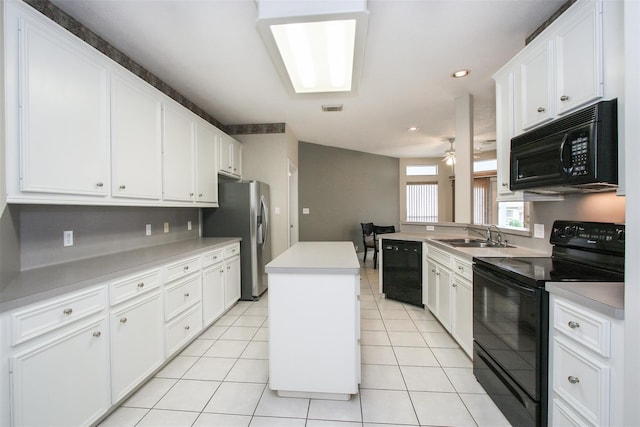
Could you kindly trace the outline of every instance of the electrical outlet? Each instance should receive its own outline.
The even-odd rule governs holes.
[[[427,225],[426,227],[426,231],[434,231],[435,229],[435,227],[431,225]]]
[[[63,231],[63,246],[66,247],[73,246],[73,230]]]
[[[164,222],[164,233],[169,233],[169,224],[168,222]]]
[[[192,230],[192,222],[193,221],[189,220],[187,222],[187,230],[190,231]]]
[[[275,207],[274,209],[274,213],[277,215],[281,214],[280,213],[280,209],[279,207]]]
[[[302,210],[302,214],[305,215],[311,214],[310,213],[310,209],[308,208],[303,208]]]
[[[145,234],[146,236],[150,236],[152,233],[151,228],[151,224],[146,224],[145,229]]]

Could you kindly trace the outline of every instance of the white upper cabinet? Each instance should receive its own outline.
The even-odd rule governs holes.
[[[106,196],[108,183],[109,139],[109,112],[108,75],[107,68],[90,55],[78,48],[77,44],[42,26],[38,23],[26,20],[19,20],[18,40],[20,61],[18,66],[20,142],[20,190],[24,192],[57,193],[76,195]]]
[[[595,3],[590,7],[584,7],[574,11],[559,30],[555,38],[557,75],[556,86],[556,105],[558,115],[573,110],[603,96],[602,25],[602,15]]]
[[[233,177],[242,177],[242,147],[241,143],[230,136],[222,133],[220,140],[219,161],[219,173]]]
[[[553,106],[553,55],[553,46],[551,42],[541,44],[534,49],[523,56],[520,65],[521,108],[522,108],[521,126],[523,130],[528,129],[552,119],[554,115]]]
[[[147,87],[140,81],[131,77],[113,73],[111,81],[111,120],[112,180],[112,197],[122,197],[145,198],[159,200],[162,194],[161,156],[162,152],[162,106],[160,98],[156,92]]]
[[[187,201],[194,201],[193,169],[194,165],[193,126],[191,113],[177,103],[168,100],[163,107],[163,125],[164,129],[163,152],[163,196],[164,200]]]
[[[196,160],[196,201],[200,202],[217,203],[218,201],[217,188],[218,180],[217,176],[219,131],[213,126],[203,121],[197,120],[195,124]]]

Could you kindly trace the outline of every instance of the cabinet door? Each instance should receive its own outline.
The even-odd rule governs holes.
[[[113,403],[119,400],[164,362],[163,332],[163,316],[161,294],[157,291],[154,296],[139,298],[135,302],[115,311],[110,314],[111,337],[112,395]]]
[[[111,404],[109,385],[109,330],[106,318],[103,317],[62,335],[58,335],[44,343],[16,354],[10,358],[13,416],[14,426],[86,426],[91,424],[107,411]]]
[[[217,189],[218,179],[217,181],[218,149],[218,136],[213,126],[204,123],[196,122],[196,195],[196,201],[201,202],[218,203]]]
[[[234,257],[226,261],[225,284],[225,309],[229,307],[239,300],[241,293],[240,259],[239,255],[238,257]]]
[[[112,196],[154,199],[160,199],[162,190],[161,159],[162,148],[161,127],[161,101],[150,89],[145,87],[146,83],[114,74],[112,78],[111,89],[112,96],[111,103],[111,116],[112,120],[111,135],[112,165]]]
[[[432,313],[437,314],[437,283],[436,266],[431,260],[427,260],[426,264],[427,272],[427,278],[426,301],[425,303]]]
[[[543,43],[535,48],[523,58],[520,67],[520,75],[522,111],[522,129],[526,130],[530,128],[552,119],[554,115],[552,97],[553,88],[552,84],[553,80],[553,59],[552,54],[553,46],[551,40],[547,43]]]
[[[556,54],[557,76],[556,102],[558,114],[565,113],[601,97],[603,93],[603,75],[601,15],[598,11],[596,2],[587,2],[579,8],[570,9],[573,14],[561,27],[556,37]]]
[[[447,269],[437,266],[436,268],[437,284],[438,282],[437,288],[438,312],[437,314],[438,318],[445,328],[450,331],[452,326],[451,321],[451,295],[452,291],[451,280],[451,272]]]
[[[508,72],[503,75],[495,78],[496,88],[496,115],[497,119],[496,134],[497,174],[497,190],[499,195],[509,195],[513,193],[510,190],[510,141],[514,134],[514,76],[513,72]]]
[[[164,200],[187,201],[192,201],[194,197],[193,182],[194,154],[192,131],[192,115],[185,109],[174,102],[168,102],[163,105],[164,126],[163,155],[163,196]]]
[[[228,135],[224,134],[220,137],[219,162],[219,172],[229,175],[233,175],[233,141]]]
[[[225,309],[225,286],[224,282],[225,276],[225,268],[224,264],[220,263],[203,270],[202,277],[202,287],[203,325],[206,327],[221,315]]]
[[[233,140],[232,149],[232,171],[233,175],[240,177],[242,176],[242,145],[239,141]]]
[[[23,21],[19,42],[20,58],[19,80],[22,104],[20,110],[21,136],[21,191],[99,196],[107,196],[109,153],[109,107],[107,70],[90,50],[34,23]]]
[[[454,302],[455,312],[455,335],[458,342],[466,353],[472,355],[473,333],[473,328],[472,289],[471,284],[461,279],[456,278],[454,282],[455,304]]]

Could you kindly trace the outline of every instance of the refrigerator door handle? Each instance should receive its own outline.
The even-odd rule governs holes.
[[[258,225],[258,243],[263,246],[265,245],[267,239],[268,229],[268,208],[265,203],[264,196],[262,196],[260,200],[260,221]]]

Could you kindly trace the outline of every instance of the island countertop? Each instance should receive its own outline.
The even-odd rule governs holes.
[[[359,272],[360,265],[352,242],[299,242],[284,252],[266,265],[266,273],[287,273],[294,274],[298,273],[311,274],[354,274]]]

